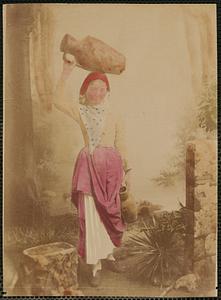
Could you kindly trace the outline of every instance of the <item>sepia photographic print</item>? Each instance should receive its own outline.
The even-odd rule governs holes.
[[[205,297],[217,296],[217,28],[216,4],[142,4],[18,3],[3,5],[3,110],[4,114],[3,165],[3,296],[84,296]]]

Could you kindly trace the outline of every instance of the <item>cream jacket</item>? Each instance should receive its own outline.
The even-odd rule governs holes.
[[[118,112],[111,107],[108,111],[105,124],[102,135],[100,146],[112,147],[116,148],[119,152],[122,158],[123,162],[123,167],[125,171],[130,168],[128,160],[125,142],[125,135],[124,126],[122,118]],[[59,110],[63,112],[77,122],[82,132],[84,140],[85,146],[89,146],[89,141],[86,129],[80,116],[79,107],[78,103],[73,101],[71,102],[68,98],[66,94],[66,80],[60,79],[57,85],[56,90],[54,94],[53,101],[54,106]]]

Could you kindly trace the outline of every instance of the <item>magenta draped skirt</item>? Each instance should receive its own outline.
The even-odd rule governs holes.
[[[119,192],[122,183],[123,175],[123,168],[121,156],[115,148],[111,147],[103,147],[99,146],[94,150],[93,155],[89,153],[88,147],[84,147],[79,154],[76,161],[72,181],[72,201],[78,209],[79,223],[79,233],[78,252],[81,257],[85,257],[85,223],[84,200],[84,194],[90,194],[94,199],[96,208],[101,219],[109,235],[111,240],[116,247],[120,246],[125,225],[121,217],[121,206]]]

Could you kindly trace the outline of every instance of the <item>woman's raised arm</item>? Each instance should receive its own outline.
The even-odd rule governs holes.
[[[70,55],[66,55],[64,54],[63,60],[64,60],[62,72],[57,84],[56,87],[53,97],[53,103],[55,107],[59,110],[63,112],[78,122],[79,120],[79,114],[78,103],[71,102],[68,96],[67,95],[67,88],[66,86],[69,78],[72,71],[76,65],[76,62],[74,56]]]

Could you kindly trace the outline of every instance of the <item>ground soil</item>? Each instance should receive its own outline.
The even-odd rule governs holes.
[[[82,291],[85,296],[128,296],[159,297],[165,290],[165,288],[155,287],[149,284],[145,284],[138,282],[133,281],[135,280],[130,279],[127,273],[115,273],[107,269],[103,268],[101,272],[101,282],[99,287],[91,287],[88,280],[86,275],[81,276],[79,289]],[[184,290],[172,290],[165,296],[170,297],[208,297],[215,296],[215,292],[207,289],[201,288],[191,293]],[[121,261],[122,265],[127,264],[127,260]],[[83,268],[83,272],[87,272],[87,270]]]

